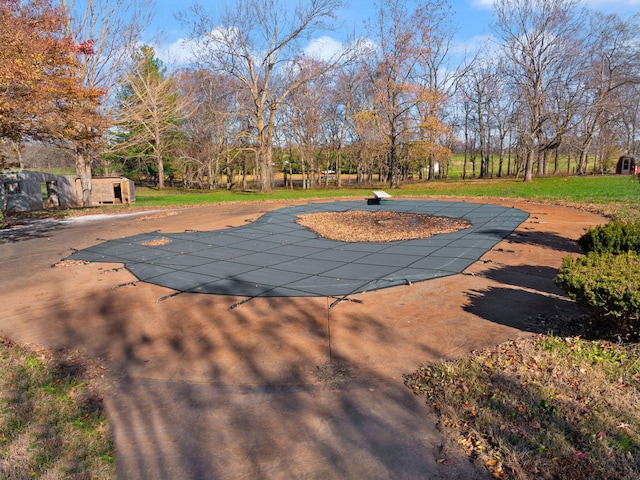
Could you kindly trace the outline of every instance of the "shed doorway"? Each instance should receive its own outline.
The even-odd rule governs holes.
[[[119,203],[119,204],[123,203],[121,183],[115,183],[113,184],[114,194],[114,203]]]
[[[629,174],[631,169],[631,159],[628,157],[623,157],[622,159],[621,172],[623,174]]]

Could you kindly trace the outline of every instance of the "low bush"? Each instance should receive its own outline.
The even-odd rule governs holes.
[[[572,298],[590,314],[592,323],[588,326],[590,334],[602,337],[615,337],[626,340],[637,340],[640,336],[640,255],[631,251],[617,255],[606,253],[601,254],[590,252],[586,256],[575,259],[567,256],[563,261],[562,267],[555,281]]]
[[[613,221],[609,223],[589,230],[583,236],[578,239],[578,243],[585,252],[608,253],[617,254],[632,251],[640,254],[640,222],[629,222]]]

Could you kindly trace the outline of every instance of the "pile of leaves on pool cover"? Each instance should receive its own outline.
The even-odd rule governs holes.
[[[324,212],[299,215],[296,222],[312,230],[322,237],[334,240],[348,242],[383,242],[407,240],[430,237],[437,234],[452,233],[470,227],[471,223],[463,219],[420,214],[379,211],[374,212],[360,211],[349,211],[345,212]]]

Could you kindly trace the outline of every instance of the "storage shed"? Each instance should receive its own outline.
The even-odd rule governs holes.
[[[94,205],[115,204],[129,204],[135,202],[135,187],[134,182],[124,177],[94,177],[92,180],[92,201]],[[76,183],[79,194],[81,198],[81,189],[80,180],[77,178]]]
[[[0,173],[0,211],[31,211],[57,207],[64,208],[73,208],[82,207],[82,191],[80,181],[75,175],[56,175],[44,172],[23,171]],[[135,203],[135,187],[132,181],[124,177],[97,177],[92,179],[92,207],[107,204]]]
[[[618,161],[616,167],[616,174],[629,175],[635,175],[640,174],[640,165],[637,164],[635,157],[631,156],[621,156]]]

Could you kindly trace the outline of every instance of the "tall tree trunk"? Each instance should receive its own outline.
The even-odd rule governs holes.
[[[213,166],[211,162],[207,162],[207,172],[208,180],[207,185],[208,183],[208,189],[215,189],[215,179],[213,171]]]
[[[398,162],[396,140],[394,135],[391,139],[391,144],[389,150],[389,172],[388,172],[390,184],[390,188],[399,188],[400,184],[400,180],[399,175],[400,175]]]
[[[158,189],[162,190],[163,188],[164,190],[164,169],[163,160],[162,156],[160,152],[156,150],[155,154],[156,154],[157,173],[158,179]]]
[[[11,144],[16,153],[16,156],[18,160],[20,170],[24,170],[25,166],[24,165],[24,161],[22,155],[22,146],[20,141],[11,140]]]
[[[259,182],[260,192],[267,193],[272,190],[272,181],[273,177],[272,162],[272,152],[271,148],[261,144],[258,150],[257,166],[259,177]]]
[[[337,188],[341,188],[342,184],[341,174],[342,166],[342,162],[341,158],[342,154],[342,141],[341,141],[336,153],[337,153],[336,162],[336,186]]]
[[[242,163],[242,190],[245,191],[247,190],[247,171],[246,158],[243,158]]]
[[[468,139],[466,129],[465,132],[465,141],[464,150],[463,165],[463,169],[462,180],[466,179],[467,175],[468,151]]]
[[[547,151],[546,147],[542,154],[541,160],[541,164],[540,167],[539,165],[540,175],[545,176],[549,175],[548,174],[548,149]]]
[[[524,176],[524,183],[528,183],[532,181],[533,173],[533,166],[535,158],[536,153],[533,147],[529,147],[526,153],[525,171]]]
[[[586,148],[582,148],[579,153],[579,155],[577,167],[577,174],[580,175],[586,174],[588,170],[588,155],[587,150]]]
[[[272,161],[273,154],[272,145],[273,133],[276,109],[275,105],[271,104],[269,111],[268,118],[266,122],[262,119],[262,108],[258,112],[257,125],[259,133],[258,141],[259,140],[257,164],[260,190],[264,194],[272,191],[274,177]]]
[[[75,148],[76,174],[79,177],[81,185],[82,197],[81,201],[83,207],[88,207],[92,205],[92,185],[91,164],[91,160],[89,150],[83,146],[76,145]]]
[[[434,180],[435,178],[435,159],[434,159],[432,154],[429,155],[428,164],[429,164],[428,171],[428,180]]]

